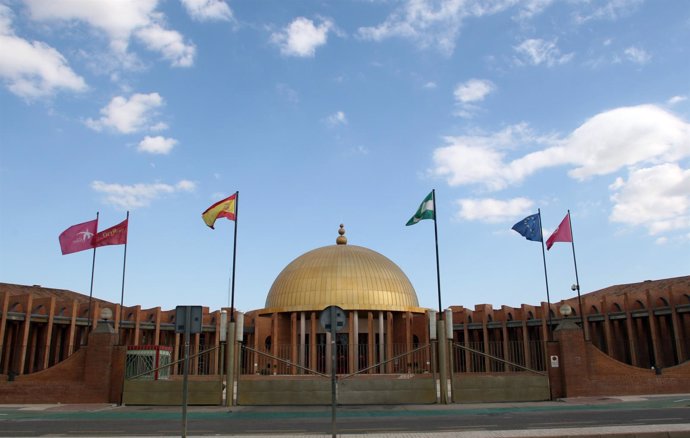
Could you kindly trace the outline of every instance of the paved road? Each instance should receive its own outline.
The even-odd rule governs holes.
[[[636,432],[669,430],[667,436],[690,436],[690,395],[585,399],[568,399],[561,402],[454,405],[376,406],[344,406],[338,408],[336,426],[338,434],[359,434],[399,436],[559,436],[590,432],[598,436],[604,432]],[[142,407],[102,405],[0,405],[0,437],[43,436],[181,436],[181,409],[177,407]],[[229,409],[218,407],[190,407],[188,411],[188,434],[196,436],[258,436],[281,435],[300,436],[331,435],[331,407],[237,407]]]

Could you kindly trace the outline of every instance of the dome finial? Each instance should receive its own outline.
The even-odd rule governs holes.
[[[347,239],[344,234],[345,234],[344,224],[340,224],[340,227],[338,231],[339,236],[337,237],[336,242],[337,245],[346,245],[347,243]]]

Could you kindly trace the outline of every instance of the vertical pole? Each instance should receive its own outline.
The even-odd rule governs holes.
[[[121,309],[123,306],[124,292],[125,282],[125,277],[126,261],[127,251],[128,237],[127,235],[127,240],[125,241],[124,248],[123,269],[122,281],[121,298],[120,305]],[[128,221],[129,217],[129,211],[127,211],[126,219],[127,221],[127,234],[129,225]]]
[[[88,316],[87,339],[88,343],[88,334],[91,330],[92,323],[91,316],[91,311],[93,292],[94,277],[95,267],[96,249],[94,246],[93,250],[92,267],[91,277],[90,290],[89,299]],[[98,224],[99,212],[97,211],[96,220]],[[97,230],[98,232],[98,225]]]
[[[587,321],[586,316],[583,312],[580,290],[580,285],[578,275],[574,243],[574,238],[572,228],[572,224],[569,210],[567,210],[568,220],[571,236],[571,243],[574,263],[574,267],[576,279],[576,287],[578,298],[578,302],[579,310],[581,317],[583,327],[583,337],[586,342],[587,340]]]
[[[182,412],[182,437],[187,438],[187,412],[188,390],[189,357],[190,336],[191,324],[191,306],[186,306],[185,316],[184,347],[183,377]]]
[[[441,299],[441,292],[440,273],[439,262],[438,243],[437,220],[438,214],[436,202],[435,189],[432,189],[432,196],[434,208],[434,221],[435,243],[436,263],[438,296],[439,316],[440,319],[443,315]]]
[[[231,284],[230,315],[230,323],[234,322],[234,310],[235,312],[234,303],[235,281],[236,253],[237,241],[238,215],[239,191],[236,191],[235,196],[235,208],[234,235],[233,250],[232,273]]]
[[[234,394],[235,384],[235,365],[236,361],[235,357],[236,353],[236,326],[234,321],[228,324],[226,359],[226,367],[227,369],[226,373],[227,377],[226,394],[226,406],[229,407],[235,404]],[[231,315],[235,312],[231,309]]]
[[[552,326],[551,307],[549,288],[545,255],[544,243],[542,227],[540,209],[538,209],[539,226],[541,246],[542,250],[543,260],[545,279],[547,298],[548,308],[548,329],[549,341],[553,340]]]
[[[336,306],[329,306],[330,316],[331,349],[331,379],[332,401],[332,419],[331,423],[332,427],[332,438],[337,438],[336,421],[336,408],[337,400],[336,396],[337,390],[337,382],[336,384],[337,376],[336,374],[337,370],[337,355],[336,348],[337,350],[336,333]]]
[[[448,404],[449,400],[447,390],[448,383],[447,380],[448,373],[447,364],[448,364],[447,357],[447,341],[445,323],[448,322],[441,319],[437,320],[438,357],[439,378],[440,400],[440,404]]]

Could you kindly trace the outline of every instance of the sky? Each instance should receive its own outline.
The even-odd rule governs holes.
[[[235,306],[242,311],[262,308],[273,280],[290,261],[311,249],[334,244],[341,222],[350,244],[374,249],[399,265],[409,278],[423,307],[438,308],[433,220],[405,226],[427,194],[435,188],[442,307],[482,304],[517,306],[547,301],[542,246],[510,230],[513,224],[540,210],[546,239],[570,210],[574,244],[558,242],[545,254],[551,302],[573,297],[574,253],[582,294],[613,285],[690,275],[690,3],[685,0],[348,0],[294,1],[275,0],[0,0],[0,281],[90,293],[93,250],[62,255],[57,236],[69,226],[99,217],[99,231],[130,217],[124,288],[124,305],[173,309],[178,305],[228,306],[235,224],[237,228]],[[124,245],[111,245],[96,250],[92,296],[118,303],[122,293]],[[239,190],[237,223],[221,218],[212,231],[200,218],[206,207]]]

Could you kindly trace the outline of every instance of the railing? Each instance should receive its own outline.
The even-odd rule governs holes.
[[[486,344],[482,342],[454,343],[453,353],[453,372],[459,373],[472,372],[478,373],[495,372],[510,372],[532,370],[541,372],[546,371],[545,344],[541,341],[531,341],[526,344],[519,341],[511,341],[506,343],[500,342],[490,342]]]
[[[431,373],[431,354],[428,348],[420,348],[406,344],[383,345],[383,358],[378,345],[371,347],[367,344],[338,344],[336,352],[336,365],[338,374],[349,374],[364,371],[369,374]],[[330,353],[330,344],[317,344],[314,351],[310,350],[314,347],[306,344],[303,349],[303,361],[300,360],[300,346],[284,345],[256,349],[248,347],[243,348],[240,360],[240,373],[247,375],[251,374],[270,375],[313,374],[325,374],[330,373],[331,358]]]

